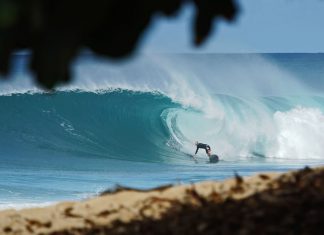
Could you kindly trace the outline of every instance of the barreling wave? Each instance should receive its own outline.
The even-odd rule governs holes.
[[[324,84],[321,77],[324,56],[319,54],[262,54],[200,55],[181,54],[177,55],[140,55],[136,60],[115,64],[87,55],[81,55],[72,67],[74,80],[67,86],[58,87],[56,92],[48,94],[34,84],[28,70],[29,56],[13,56],[14,65],[10,81],[0,80],[0,163],[1,172],[0,208],[19,208],[44,205],[63,200],[83,199],[100,192],[118,183],[126,186],[147,188],[175,182],[190,182],[231,177],[234,169],[245,175],[266,170],[275,171],[292,169],[306,165],[322,164],[324,157],[324,100],[323,96]],[[210,144],[213,153],[220,155],[221,163],[206,165],[208,159],[203,149],[197,153],[197,166],[189,155],[195,151],[194,141]]]
[[[220,94],[213,96],[224,116],[209,116],[208,112],[180,104],[174,101],[169,97],[159,92],[144,92],[118,89],[92,92],[76,91],[61,91],[53,94],[33,93],[12,94],[11,96],[0,96],[0,105],[3,110],[0,120],[3,124],[0,128],[1,135],[0,144],[3,155],[11,158],[24,156],[29,157],[29,162],[34,156],[38,156],[37,161],[45,156],[56,156],[85,157],[96,157],[141,162],[166,162],[170,163],[189,160],[185,153],[191,153],[195,150],[193,144],[195,140],[206,142],[212,146],[212,150],[224,158],[222,159],[256,157],[290,159],[321,159],[324,154],[324,148],[319,141],[324,138],[324,131],[323,98],[319,97],[300,98],[296,97],[262,97],[246,98]]]
[[[171,108],[181,107],[169,98],[159,93],[136,92],[123,90],[115,90],[103,92],[88,92],[74,91],[58,92],[54,94],[43,94],[39,93],[29,94],[19,94],[0,97],[1,107],[6,111],[0,116],[1,122],[6,124],[1,127],[1,148],[11,155],[18,155],[22,154],[26,156],[45,153],[65,154],[89,157],[93,156],[134,161],[163,161],[167,157],[169,162],[176,154],[176,150],[167,146],[170,141],[170,134],[161,117],[162,113]]]

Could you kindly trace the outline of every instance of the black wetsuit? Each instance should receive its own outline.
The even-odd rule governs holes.
[[[199,148],[201,148],[205,149],[207,155],[208,153],[211,149],[209,145],[201,143],[199,143],[198,142],[197,147],[195,154],[197,154]]]

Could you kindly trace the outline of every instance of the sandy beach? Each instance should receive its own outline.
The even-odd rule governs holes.
[[[307,167],[301,170],[282,174],[274,173],[266,173],[244,178],[236,175],[231,179],[220,182],[205,182],[189,185],[167,186],[146,191],[124,188],[119,188],[113,192],[108,191],[97,197],[79,202],[64,202],[48,207],[17,210],[6,210],[0,212],[0,228],[1,234],[321,234],[324,230],[324,167],[312,169]]]

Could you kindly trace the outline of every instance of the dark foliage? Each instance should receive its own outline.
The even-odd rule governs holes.
[[[167,16],[173,16],[187,2],[193,2],[196,9],[196,13],[193,26],[195,44],[200,45],[207,38],[210,33],[214,19],[222,17],[227,20],[233,20],[238,9],[232,0],[104,0],[81,1],[73,0],[65,1],[45,0],[0,0],[0,72],[5,75],[9,72],[10,56],[14,51],[29,48],[32,52],[31,69],[35,72],[38,83],[47,88],[53,88],[57,83],[69,81],[70,77],[69,65],[80,49],[90,48],[93,52],[113,58],[118,58],[131,55],[135,48],[141,36],[155,14],[161,14]]]

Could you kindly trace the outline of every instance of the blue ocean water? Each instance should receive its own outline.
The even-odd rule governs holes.
[[[167,184],[191,183],[206,180],[219,180],[232,177],[236,171],[239,175],[249,175],[265,171],[283,171],[324,164],[324,94],[324,54],[204,54],[140,55],[131,61],[123,61],[117,64],[88,54],[81,54],[73,66],[74,80],[70,85],[59,87],[56,92],[46,93],[35,86],[26,67],[31,56],[27,54],[18,54],[13,57],[14,68],[9,81],[0,81],[0,209],[45,205],[64,200],[80,200],[97,194],[118,184],[138,188],[149,188]],[[209,164],[204,151],[200,150],[196,162],[188,155],[195,151],[195,140],[210,144],[213,152],[221,157],[219,164]]]

